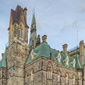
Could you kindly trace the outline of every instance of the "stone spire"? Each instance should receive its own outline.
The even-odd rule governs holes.
[[[32,21],[31,25],[30,38],[29,43],[30,49],[31,51],[32,47],[36,47],[37,37],[36,28],[36,24],[35,13],[33,13]]]

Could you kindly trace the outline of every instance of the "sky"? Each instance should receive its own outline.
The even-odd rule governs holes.
[[[27,7],[25,8],[29,9],[27,11],[27,20],[28,26],[31,27],[32,15],[35,9],[36,24],[37,28],[37,34],[40,34],[41,40],[42,43],[42,37],[43,35],[47,35],[47,42],[50,46],[52,48],[61,51],[63,50],[62,47],[63,44],[68,44],[68,46],[67,50],[71,50],[69,49],[73,48],[78,45],[81,40],[84,40],[85,42],[85,0],[0,0],[1,4],[0,2],[0,60],[1,58],[1,52],[2,54],[5,50],[6,46],[8,42],[8,30],[10,19],[10,10],[13,9],[15,10],[17,5],[19,5],[23,8]],[[30,28],[29,28],[28,33],[28,37],[30,37]]]

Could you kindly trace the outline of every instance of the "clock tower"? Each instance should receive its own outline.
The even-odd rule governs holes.
[[[22,7],[18,5],[16,9],[17,10],[11,10],[10,23],[8,30],[9,32],[9,44],[7,52],[7,74],[8,78],[7,85],[24,85],[24,70],[25,62],[29,54],[28,39],[28,28],[29,28],[27,24],[27,17],[26,19],[27,15],[27,8],[20,8]]]

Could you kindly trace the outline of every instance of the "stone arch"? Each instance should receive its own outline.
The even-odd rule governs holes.
[[[68,84],[69,82],[69,73],[67,71],[65,74],[65,83]]]
[[[57,82],[60,83],[61,81],[61,71],[59,70],[57,70]]]
[[[72,76],[72,85],[75,85],[76,83],[76,75],[74,73]]]
[[[53,67],[53,65],[51,61],[50,60],[47,64],[47,69],[46,67],[47,71],[47,79],[52,79]]]
[[[47,71],[48,69],[48,68],[49,63],[52,67],[52,71],[53,73],[54,69],[53,65],[51,61],[48,61],[46,68]]]

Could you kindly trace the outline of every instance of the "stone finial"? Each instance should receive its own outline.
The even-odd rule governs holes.
[[[38,40],[40,37],[40,35],[38,35]]]
[[[44,35],[43,37],[42,35],[42,41],[45,42],[46,42],[47,36],[48,35]]]
[[[84,41],[82,41],[84,40],[80,41],[80,47],[82,45],[83,46],[84,45]]]
[[[4,53],[2,53],[1,55],[3,58]]]
[[[63,47],[63,51],[66,56],[67,56],[67,49],[68,45],[66,44],[64,44]]]
[[[27,8],[25,8],[23,9],[27,11]]]

